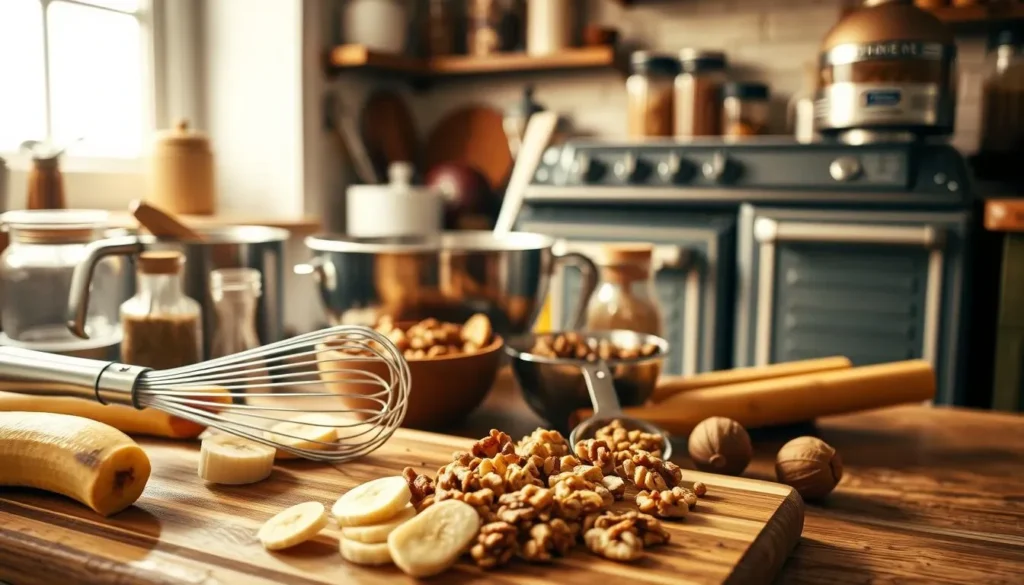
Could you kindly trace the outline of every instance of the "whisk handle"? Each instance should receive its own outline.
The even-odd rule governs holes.
[[[96,400],[102,404],[114,403],[142,408],[137,401],[134,390],[139,377],[149,369],[110,361],[96,360],[59,355],[13,347],[0,347],[0,377],[7,379],[16,379],[39,382],[53,382],[74,386],[66,392],[70,396]]]

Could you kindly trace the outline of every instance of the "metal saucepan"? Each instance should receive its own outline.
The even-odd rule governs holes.
[[[596,284],[597,271],[592,261],[578,253],[556,254],[552,249],[554,239],[539,234],[516,232],[498,235],[488,231],[459,231],[426,236],[392,238],[350,238],[324,235],[307,237],[305,243],[314,254],[310,262],[295,267],[296,273],[313,275],[318,283],[322,300],[331,321],[336,324],[373,324],[378,317],[388,315],[400,321],[417,320],[430,317],[460,323],[474,313],[486,313],[498,332],[505,336],[528,332],[539,314],[547,295],[550,278],[555,266],[560,263],[576,265],[583,272],[583,284],[574,326],[580,326],[588,299]]]
[[[506,341],[505,352],[512,357],[513,371],[525,400],[532,410],[561,430],[568,430],[568,421],[575,410],[593,405],[594,415],[573,430],[572,441],[589,438],[596,429],[614,419],[627,420],[620,406],[638,406],[644,403],[653,392],[669,347],[667,341],[657,336],[626,330],[612,330],[580,333],[585,339],[598,341],[607,340],[619,347],[640,347],[652,344],[659,349],[654,355],[629,359],[613,359],[594,362],[577,359],[547,357],[531,353],[538,335],[524,335]],[[666,459],[670,456],[667,433],[648,423],[628,419],[629,426],[666,436]],[[564,333],[544,333],[555,336]]]
[[[262,295],[258,300],[256,311],[257,333],[261,343],[269,343],[283,339],[283,259],[289,232],[283,229],[260,226],[197,227],[203,241],[178,241],[150,236],[125,236],[100,240],[89,245],[85,257],[73,272],[68,305],[68,326],[77,336],[85,338],[84,324],[89,298],[92,275],[97,264],[102,258],[119,255],[133,257],[145,250],[158,249],[177,249],[185,255],[184,273],[184,293],[199,302],[202,308],[204,360],[209,358],[217,317],[209,289],[209,275],[213,269],[228,268],[251,268],[259,271],[262,279]]]

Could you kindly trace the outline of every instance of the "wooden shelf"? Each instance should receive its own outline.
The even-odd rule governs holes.
[[[187,215],[178,216],[180,220],[187,225],[195,227],[253,225],[282,228],[288,230],[294,236],[301,236],[310,235],[321,231],[322,223],[320,219],[309,217],[303,217],[293,218],[245,216],[229,214],[207,216]],[[138,227],[138,223],[129,212],[113,211],[110,214],[109,224],[113,227],[120,227],[131,228]]]
[[[1001,4],[994,4],[958,7],[946,7],[929,9],[930,12],[945,22],[953,24],[984,23],[994,23],[1018,20],[1024,20],[1024,3],[1003,3]]]
[[[333,71],[360,70],[373,70],[396,73],[425,79],[521,72],[598,68],[611,68],[616,64],[614,47],[608,46],[573,48],[554,55],[533,56],[522,53],[501,53],[486,57],[464,56],[449,56],[421,59],[375,52],[358,45],[341,45],[331,50],[328,58],[329,66]]]

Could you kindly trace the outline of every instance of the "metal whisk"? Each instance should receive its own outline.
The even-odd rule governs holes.
[[[336,326],[213,360],[169,370],[155,370],[113,362],[70,357],[10,347],[0,347],[0,378],[60,383],[59,394],[140,408],[153,408],[190,421],[265,444],[308,459],[341,463],[368,454],[386,442],[405,417],[411,381],[408,365],[397,347],[386,337],[370,328],[358,326]],[[311,439],[327,428],[335,429],[336,440]],[[270,428],[284,421],[295,423],[284,430]],[[331,391],[329,387],[348,389],[349,393]],[[321,375],[329,376],[330,384],[326,385]]]

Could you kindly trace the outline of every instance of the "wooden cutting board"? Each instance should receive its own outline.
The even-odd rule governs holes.
[[[313,541],[275,554],[262,549],[255,536],[261,523],[285,507],[314,499],[329,507],[341,493],[359,483],[412,466],[433,473],[456,450],[467,450],[471,440],[402,429],[380,450],[358,462],[332,467],[304,461],[278,466],[270,480],[250,486],[205,486],[196,476],[198,449],[194,443],[141,442],[151,457],[154,473],[141,499],[131,508],[106,520],[68,499],[36,491],[0,488],[0,579],[21,585],[86,584],[120,585],[217,584],[269,585],[275,583],[306,585],[417,583],[394,568],[364,569],[344,562],[337,550],[336,529],[330,528]],[[708,485],[708,493],[684,521],[666,523],[672,535],[671,544],[653,549],[647,558],[633,564],[620,564],[594,557],[581,544],[567,557],[545,567],[518,562],[488,574],[465,562],[433,581],[439,583],[495,583],[514,584],[623,582],[630,585],[704,583],[769,583],[799,539],[804,517],[803,501],[788,487],[772,483],[688,471],[685,480],[702,480]]]

